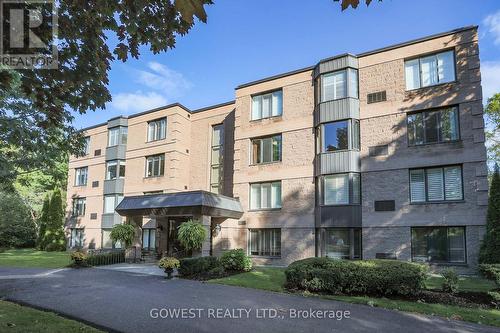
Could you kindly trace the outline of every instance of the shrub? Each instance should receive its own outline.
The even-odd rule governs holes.
[[[52,252],[59,251],[59,252],[67,250],[66,249],[66,242],[59,239],[60,240],[56,240],[50,243],[45,246],[45,251]]]
[[[61,190],[56,187],[50,194],[46,196],[40,218],[38,219],[39,227],[38,247],[43,250],[52,251],[64,251],[66,248],[66,241],[63,228],[64,220],[64,213]]]
[[[454,269],[450,268],[444,270],[441,274],[444,279],[442,285],[442,289],[444,292],[455,293],[458,291],[458,283],[459,279],[457,274]]]
[[[481,264],[480,266],[479,264],[479,269],[482,275],[486,278],[495,281],[496,285],[500,288],[500,264]]]
[[[315,292],[324,292],[332,294],[358,294],[381,295],[416,295],[424,288],[424,283],[427,277],[427,267],[419,264],[392,260],[369,260],[357,261],[339,260],[327,258],[309,258],[294,262],[285,270],[286,278],[285,287],[289,289],[297,289]]]
[[[180,264],[179,260],[177,258],[171,257],[164,257],[160,259],[159,263],[159,267],[163,269],[175,269],[179,268]]]
[[[130,247],[134,239],[135,235],[135,227],[130,224],[118,224],[114,226],[113,227],[111,231],[110,236],[110,237],[114,243],[119,242],[121,242],[126,247]]]
[[[491,184],[489,192],[489,197],[487,215],[486,232],[480,250],[479,261],[483,264],[500,264],[500,173],[498,164],[495,164],[495,169],[491,179]]]
[[[250,271],[252,267],[252,263],[250,258],[248,257],[243,249],[234,249],[226,252],[222,255],[220,261],[225,270],[232,271]]]
[[[13,247],[17,248],[24,247],[34,247],[37,235],[36,234],[36,226],[30,213],[30,207],[25,203],[20,195],[16,191],[9,192],[0,190],[0,247],[9,248]]]
[[[73,262],[74,266],[79,267],[88,267],[87,256],[84,252],[80,251],[75,251],[70,254],[70,257]]]
[[[204,226],[200,223],[194,220],[190,220],[179,225],[178,236],[179,241],[184,248],[190,253],[194,250],[200,249],[206,237],[207,233]]]
[[[201,257],[181,259],[180,262],[180,266],[178,270],[179,275],[186,277],[196,277],[204,275],[207,272],[221,265],[217,257],[208,256],[206,257]]]

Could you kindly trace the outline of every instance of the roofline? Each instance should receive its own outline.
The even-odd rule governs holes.
[[[356,54],[344,53],[323,59],[318,62],[318,64],[327,61],[337,58],[347,56],[353,56],[358,58],[368,56],[398,48],[403,47],[430,40],[470,30],[478,29],[478,25],[470,25],[448,31],[426,36],[408,41],[395,44],[381,48]],[[177,106],[183,109],[191,114],[205,111],[220,107],[226,106],[235,103],[235,100],[217,104],[201,108],[195,110],[191,110],[180,103],[174,103],[145,111],[133,114],[129,116],[118,116],[110,119],[110,120],[118,118],[127,118],[129,119],[164,109]],[[312,70],[318,65],[314,65],[271,76],[261,79],[238,85],[235,90],[270,81],[293,75]],[[107,122],[80,129],[81,132],[107,125]]]
[[[220,103],[213,105],[196,109],[191,111],[192,114],[209,110],[225,106],[235,104],[235,100],[231,100],[226,102]]]

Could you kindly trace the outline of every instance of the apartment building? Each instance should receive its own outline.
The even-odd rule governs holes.
[[[257,264],[284,265],[301,258],[317,256],[351,259],[386,258],[430,263],[436,266],[453,265],[463,272],[474,271],[477,265],[478,249],[485,230],[488,189],[477,26],[438,34],[360,54],[343,54],[319,61],[316,65],[237,86],[234,101],[197,110],[174,104],[126,117],[115,118],[85,130],[88,142],[85,156],[70,159],[68,179],[68,212],[67,233],[70,247],[105,249],[121,246],[110,241],[109,234],[113,225],[126,222],[137,226],[136,248],[161,254],[183,255],[182,248],[177,240],[177,227],[191,217],[201,222],[209,232],[201,254],[216,255],[231,248],[244,248]]]

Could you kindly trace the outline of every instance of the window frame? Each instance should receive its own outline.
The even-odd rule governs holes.
[[[120,193],[121,194],[109,194],[103,195],[103,214],[115,214],[116,212],[115,210],[116,208],[124,198],[124,195]],[[109,212],[106,210],[107,206],[106,202],[106,198],[110,198],[113,197],[114,201],[114,206],[112,211],[110,212]],[[118,199],[121,198],[121,200]]]
[[[83,167],[75,168],[75,175],[74,186],[87,186],[88,180],[88,166]],[[78,182],[79,178],[83,175],[81,175],[81,170],[86,170],[85,173],[85,182],[81,183]],[[79,172],[80,170],[80,174],[78,174]]]
[[[361,146],[360,127],[360,122],[358,119],[348,118],[322,123],[316,127],[316,148],[319,154],[325,154],[341,152],[350,151],[360,151]],[[330,151],[325,150],[325,129],[326,125],[336,123],[340,123],[343,122],[347,122],[347,149],[342,149]],[[354,136],[356,135],[355,126],[357,126],[357,138]],[[357,145],[354,144],[357,143]]]
[[[105,168],[105,180],[114,180],[121,179],[125,178],[126,168],[126,160],[115,159],[117,160],[112,160],[106,161]],[[116,163],[116,177],[114,178],[110,178],[108,177],[109,171],[108,172],[109,164],[113,164],[111,163]],[[122,165],[124,168],[124,174],[122,175],[121,176]]]
[[[84,156],[88,156],[90,153],[90,149],[91,137],[89,136],[87,136],[84,138],[85,142],[83,153]]]
[[[403,69],[405,81],[405,91],[410,92],[415,90],[428,88],[446,84],[456,83],[458,81],[457,76],[457,63],[456,52],[455,48],[450,48],[448,49],[441,50],[438,52],[432,52],[421,54],[417,56],[404,59],[403,65]],[[453,54],[454,80],[445,82],[439,82],[435,84],[426,86],[422,86],[422,78],[421,59],[426,58],[432,56],[437,56],[439,54],[450,52],[450,50]],[[418,60],[419,66],[419,87],[410,89],[407,89],[406,64],[406,63],[410,61],[415,61],[413,60]],[[440,67],[436,67],[438,72]],[[438,75],[438,81],[439,79],[439,73]]]
[[[320,74],[317,78],[317,91],[316,96],[318,104],[327,103],[333,101],[349,98],[359,99],[359,69],[351,67],[346,67],[341,69],[327,72]],[[344,86],[345,92],[345,96],[332,99],[324,100],[323,99],[324,94],[323,89],[323,79],[325,75],[330,75],[341,72],[345,72],[346,78]],[[351,77],[353,72],[357,74],[355,76],[356,78],[356,93],[351,92],[352,87],[351,82]]]
[[[148,121],[147,124],[146,142],[154,142],[164,140],[167,138],[167,117],[163,117]],[[157,125],[163,121],[164,123],[164,129],[163,136],[160,135],[160,138],[156,137],[156,134],[158,134],[158,129],[161,128]],[[154,127],[154,132],[153,139],[150,140],[150,126],[153,125]]]
[[[461,132],[460,109],[458,105],[450,105],[452,106],[434,108],[412,112],[408,112],[406,116],[406,133],[407,143],[408,147],[416,147],[429,145],[444,144],[453,143],[461,141]],[[457,124],[457,138],[452,140],[442,141],[442,133],[441,131],[442,127],[441,112],[445,111],[450,110],[456,113]],[[409,117],[418,114],[423,114],[423,119],[422,123],[423,127],[424,142],[420,144],[415,143],[411,144],[410,141],[410,130]],[[425,123],[425,119],[429,113],[433,113],[434,112],[438,113],[438,129],[437,133],[438,137],[438,142],[427,142],[426,137],[427,136]],[[416,131],[413,132],[416,133]]]
[[[163,177],[165,174],[165,153],[160,153],[162,154],[158,154],[145,156],[145,174],[144,178],[152,178]],[[148,175],[149,167],[149,158],[153,159],[153,172],[154,170],[154,158],[158,157],[159,159],[158,172],[160,173],[157,175],[151,173],[151,175]],[[162,166],[162,159],[163,161],[163,169]],[[163,170],[163,173],[160,172]]]
[[[355,172],[346,172],[342,173],[328,174],[322,175],[317,177],[316,185],[318,193],[317,205],[321,207],[325,206],[327,207],[350,206],[360,206],[362,202],[362,186],[361,173]],[[338,176],[340,175],[348,175],[348,203],[330,204],[325,204],[325,179],[330,176]],[[354,178],[357,174],[359,186],[358,193],[359,202],[357,203],[354,202],[355,195],[354,188],[355,181]]]
[[[72,199],[72,206],[71,217],[80,217],[85,216],[86,208],[86,197],[77,197]],[[83,207],[81,214],[77,208],[78,206],[78,201],[83,201],[83,204],[79,204]],[[75,213],[76,210],[76,215]]]
[[[463,225],[448,225],[444,226],[414,226],[410,227],[410,238],[411,262],[421,262],[437,264],[456,265],[467,265],[468,261],[467,238],[467,227]],[[422,261],[414,260],[415,254],[413,231],[416,229],[446,229],[447,241],[447,261],[434,260]],[[450,255],[450,246],[449,229],[458,228],[463,229],[463,240],[464,248],[463,246],[464,256],[464,261],[449,261]]]
[[[112,241],[110,237],[110,239],[112,243],[112,247],[104,247],[104,232],[107,231],[111,232],[112,228],[101,228],[101,248],[104,249],[122,249],[122,247],[119,241],[115,242]],[[117,244],[120,244],[118,247]]]
[[[450,165],[443,165],[427,167],[411,168],[409,169],[408,176],[409,186],[408,191],[410,205],[434,204],[435,203],[441,204],[444,203],[458,203],[465,202],[465,197],[463,169],[463,164],[452,164]],[[459,167],[461,176],[461,199],[454,199],[446,200],[446,189],[445,174],[444,169],[451,167]],[[429,169],[442,169],[443,191],[443,200],[433,200],[429,201],[428,189],[427,170]],[[424,183],[425,197],[425,201],[412,201],[411,190],[411,172],[417,170],[424,170]]]
[[[281,210],[283,205],[283,185],[282,180],[275,180],[271,181],[255,182],[249,183],[249,194],[248,211],[266,211]],[[280,183],[280,206],[276,207],[262,208],[262,185],[266,185],[269,184],[271,190],[270,195],[272,196],[272,184],[274,183]],[[260,185],[260,204],[259,208],[252,208],[252,185]],[[272,197],[271,198],[271,207],[272,205]]]
[[[69,248],[73,249],[77,248],[75,249],[83,248],[84,240],[84,228],[70,228],[70,239]],[[77,245],[73,245],[74,242],[76,242],[74,237],[79,238],[78,239],[79,244]],[[73,236],[73,231],[75,231],[75,236],[76,237]],[[76,236],[80,235],[77,237]]]
[[[264,119],[270,119],[275,118],[282,117],[284,112],[284,98],[283,89],[282,87],[280,88],[266,91],[257,93],[251,95],[250,119],[250,122],[263,120]],[[261,117],[259,118],[253,118],[253,113],[254,98],[259,97],[263,98],[263,97],[267,95],[271,95],[270,106],[271,104],[270,111],[270,116],[266,117],[263,117],[262,112],[262,103],[261,101],[260,108],[261,108],[260,113]],[[277,92],[281,92],[281,111],[279,114],[273,115],[272,102],[272,94]]]
[[[149,251],[156,250],[156,228],[141,228],[141,250],[145,250]],[[144,233],[147,229],[148,235],[148,247],[144,247]],[[151,247],[151,234],[152,232],[155,236],[154,237],[154,245],[155,246]]]
[[[107,131],[108,138],[107,143],[107,147],[113,147],[121,145],[126,145],[128,140],[128,127],[126,126],[116,126],[114,127],[108,128],[108,133]],[[111,145],[111,132],[115,132],[113,131],[117,131],[117,143]]]
[[[321,245],[320,244],[321,257],[335,258],[336,257],[331,257],[327,255],[328,238],[330,230],[337,230],[348,231],[349,235],[349,258],[340,258],[346,260],[363,260],[363,242],[362,227],[325,227],[323,232],[320,233]],[[356,232],[358,232],[359,240],[359,256],[355,256],[355,251],[356,245],[355,247]]]
[[[210,185],[210,192],[222,194],[224,187],[224,163],[225,161],[224,156],[225,132],[225,128],[223,123],[211,125],[210,148],[210,168],[209,173]],[[219,137],[219,142],[216,144],[214,141],[215,136],[214,135],[217,127],[220,127],[221,129]],[[213,161],[213,153],[218,150],[219,156],[219,161]],[[218,180],[213,179],[213,170],[218,168]],[[214,190],[217,189],[217,191]]]
[[[281,228],[248,228],[247,249],[247,254],[252,257],[267,258],[282,258],[282,235]],[[274,256],[270,250],[270,254],[263,254],[262,246],[263,240],[262,242],[264,232],[269,232],[272,234],[273,230],[275,232],[279,231],[279,254],[274,254]],[[258,236],[257,245],[259,254],[252,254],[252,235],[251,237],[253,231],[256,231]],[[276,242],[276,239],[273,241]]]
[[[250,161],[250,165],[262,165],[278,163],[282,162],[283,156],[283,137],[282,133],[277,133],[279,134],[275,134],[251,138],[250,141],[250,155],[249,159]],[[254,160],[253,147],[254,141],[260,141],[260,155],[261,160],[263,159],[264,151],[263,147],[264,139],[271,139],[271,154],[274,159],[273,143],[274,137],[280,137],[279,141],[280,145],[279,150],[279,160],[273,160],[269,162],[257,162]]]

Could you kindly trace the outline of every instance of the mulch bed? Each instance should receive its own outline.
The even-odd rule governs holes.
[[[487,309],[494,308],[499,308],[500,304],[493,299],[490,295],[484,292],[458,292],[454,294],[442,292],[443,291],[433,291],[427,290],[420,293],[420,295],[412,297],[411,300],[424,303],[436,303],[450,305],[454,305],[462,307],[481,308]]]

